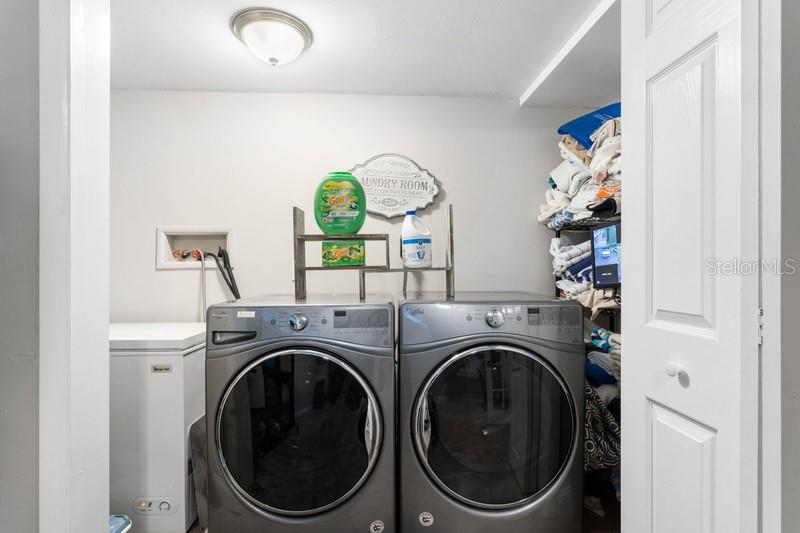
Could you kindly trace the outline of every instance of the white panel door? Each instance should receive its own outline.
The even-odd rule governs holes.
[[[625,291],[624,298],[622,381],[623,458],[622,469],[622,528],[624,533],[752,532],[757,530],[758,460],[758,191],[757,10],[758,3],[747,0],[623,0],[622,18],[625,214],[623,218]]]

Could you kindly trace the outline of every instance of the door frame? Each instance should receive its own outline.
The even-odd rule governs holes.
[[[109,0],[39,0],[40,126],[39,401],[39,497],[40,531],[103,531],[107,526],[108,502],[108,340],[109,260],[108,232],[109,136]],[[760,0],[760,112],[762,257],[786,257],[789,250],[782,249],[781,116],[781,0]],[[782,285],[780,277],[762,275],[762,304],[765,322],[761,362],[761,530],[779,532],[781,523],[782,419],[781,385]]]
[[[774,258],[785,258],[791,250],[784,250],[782,240],[783,231],[782,204],[785,200],[782,186],[781,77],[782,19],[781,0],[760,0],[759,55],[759,87],[760,109],[759,123],[760,177],[760,227],[761,258],[768,261]],[[781,277],[762,270],[760,274],[763,335],[760,358],[760,459],[760,531],[782,531],[782,333],[782,303],[783,281]]]
[[[39,342],[39,532],[44,533],[84,533],[108,531],[109,501],[109,207],[110,25],[109,0],[39,0]]]

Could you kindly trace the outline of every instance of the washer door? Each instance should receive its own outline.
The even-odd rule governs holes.
[[[574,445],[576,430],[576,415],[573,402],[564,382],[542,359],[533,353],[513,346],[496,345],[476,347],[456,354],[435,370],[422,389],[416,403],[412,430],[420,461],[434,481],[449,495],[467,504],[482,508],[501,509],[520,506],[532,501],[556,480],[565,466]]]
[[[308,515],[331,509],[355,493],[366,480],[375,464],[381,443],[381,423],[379,406],[371,389],[357,371],[332,355],[310,349],[288,349],[263,355],[237,374],[225,393],[217,415],[217,441],[220,461],[228,481],[238,494],[259,510],[288,515]]]

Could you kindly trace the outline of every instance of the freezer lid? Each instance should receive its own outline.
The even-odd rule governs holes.
[[[110,351],[160,350],[165,351],[182,351],[205,343],[206,327],[205,323],[111,323],[109,331]]]

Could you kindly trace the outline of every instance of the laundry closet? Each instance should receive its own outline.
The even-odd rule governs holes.
[[[482,2],[273,2],[252,6],[230,1],[148,3],[112,0],[110,129],[111,515],[133,533],[330,532],[606,532],[649,522],[688,532],[720,519],[713,489],[725,492],[720,463],[752,448],[741,420],[704,406],[695,388],[713,376],[713,364],[666,349],[685,342],[691,356],[728,346],[736,313],[751,303],[753,284],[708,270],[751,246],[726,240],[723,226],[750,220],[717,213],[713,206],[742,199],[714,185],[721,169],[740,177],[746,169],[719,156],[740,130],[723,119],[742,90],[728,68],[742,47],[731,27],[742,16],[733,0],[708,0],[716,15],[693,23],[694,7],[678,2],[629,9],[648,29],[625,32],[622,0]],[[659,491],[679,491],[681,477],[690,481],[689,504]],[[691,28],[686,49],[674,44],[678,24]],[[691,178],[697,178],[700,195],[683,198]],[[713,390],[733,392],[733,372]],[[633,226],[623,217],[622,198],[635,215]],[[635,73],[623,78],[623,57]],[[667,508],[684,504],[680,517]]]

